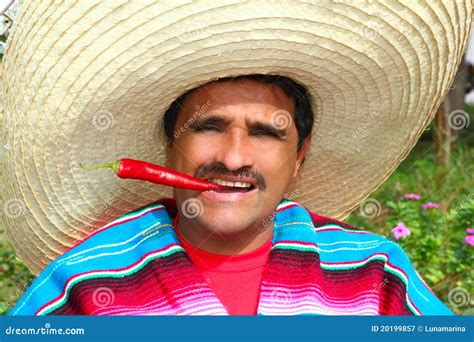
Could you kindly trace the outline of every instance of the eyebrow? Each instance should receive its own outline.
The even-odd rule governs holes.
[[[273,125],[260,122],[257,122],[253,124],[252,123],[251,127],[258,130],[261,130],[274,135],[280,138],[282,138],[284,137],[286,133],[286,129],[278,129],[273,126]]]
[[[194,129],[194,128],[198,128],[205,125],[212,124],[227,124],[231,121],[223,116],[217,115],[207,115],[209,116],[200,117],[192,123],[189,126]]]
[[[189,125],[190,129],[198,129],[203,126],[208,125],[214,124],[219,125],[228,125],[231,120],[221,115],[214,114],[198,118],[198,119]],[[251,129],[261,130],[274,135],[280,138],[284,137],[286,133],[286,129],[279,129],[270,124],[265,123],[257,121],[249,125]]]

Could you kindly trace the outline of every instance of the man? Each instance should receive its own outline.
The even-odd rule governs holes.
[[[76,314],[97,315],[265,315],[276,314],[389,315],[452,314],[427,287],[398,245],[382,237],[348,225],[330,217],[344,217],[400,163],[400,152],[412,146],[437,108],[428,104],[441,100],[431,92],[436,82],[445,94],[456,63],[451,63],[448,72],[433,78],[422,78],[419,96],[403,100],[411,79],[424,76],[412,54],[421,59],[427,57],[416,49],[396,62],[384,55],[388,47],[358,40],[359,29],[367,29],[362,22],[345,22],[350,14],[322,6],[332,15],[306,4],[295,4],[289,9],[276,4],[269,5],[278,30],[270,20],[248,21],[249,40],[244,46],[235,41],[235,34],[213,35],[213,24],[203,29],[192,43],[174,41],[167,27],[143,26],[154,40],[139,44],[140,58],[123,67],[107,62],[100,71],[73,76],[80,66],[64,68],[60,86],[54,85],[50,105],[38,103],[43,110],[37,113],[41,125],[34,127],[46,136],[54,108],[60,109],[70,93],[53,93],[75,88],[80,77],[93,79],[94,99],[76,98],[67,119],[58,124],[70,143],[55,155],[46,138],[46,155],[54,155],[60,170],[67,164],[65,157],[82,162],[87,157],[100,161],[120,152],[165,162],[167,167],[232,188],[226,190],[200,192],[174,188],[172,198],[154,198],[148,187],[111,180],[109,174],[86,174],[73,168],[64,170],[61,190],[51,169],[28,171],[39,177],[51,203],[80,202],[71,218],[58,217],[71,211],[44,212],[40,196],[23,195],[29,209],[25,214],[31,230],[26,233],[25,223],[7,220],[18,247],[31,267],[43,271],[9,314],[18,315]],[[123,36],[125,27],[149,18],[150,9],[131,4],[136,14],[117,30],[107,11],[89,14],[109,28],[96,44],[112,44],[109,35]],[[208,13],[233,27],[243,18],[257,15],[253,4],[240,4],[231,10],[215,8]],[[97,49],[85,47],[81,67],[94,68],[122,49],[116,47],[97,57]],[[307,25],[333,24],[335,16],[339,25],[345,25],[353,31],[321,30],[332,42],[308,37]],[[336,57],[361,56],[354,49],[359,49],[385,66],[381,68],[369,58],[353,64],[351,74],[332,63]],[[83,29],[72,26],[64,37],[55,41],[53,50],[65,48],[81,37]],[[99,227],[96,221],[129,206],[133,203],[148,203]],[[47,249],[62,251],[51,263],[27,257]],[[87,125],[89,113],[112,114],[112,124],[105,128],[94,115],[93,127]],[[384,93],[376,85],[383,77],[372,77],[382,70],[395,78]],[[149,45],[163,38],[160,53],[178,50],[180,58],[162,57]],[[166,144],[152,144],[155,136],[152,121],[158,118],[159,132],[167,136]],[[94,216],[86,235],[77,225],[82,214]],[[424,14],[430,18],[432,4],[416,11],[413,27]],[[453,32],[460,34],[467,30],[471,10],[466,17]],[[17,106],[34,104],[38,97],[19,97]],[[451,39],[449,51],[462,51],[461,39]],[[20,126],[10,139],[26,136],[27,126]],[[212,49],[231,49],[208,52],[202,58],[196,44]],[[263,49],[263,57],[255,59],[246,49]],[[99,207],[115,188],[110,208]],[[14,185],[26,178],[11,172],[9,179]],[[295,36],[280,33],[281,26],[290,28]],[[174,12],[156,5],[157,13],[179,13]],[[186,9],[196,14],[202,10],[195,4]],[[407,42],[417,42],[417,35],[406,34]],[[378,9],[373,18],[385,18],[383,9]],[[117,75],[124,75],[122,81],[106,83]],[[374,116],[369,109],[378,104],[380,113]],[[444,45],[432,36],[429,45]],[[392,37],[388,26],[379,33]],[[48,60],[41,50],[34,58]],[[407,112],[403,118],[396,117],[401,108]],[[306,49],[293,49],[304,40]],[[59,132],[54,132],[52,141],[60,141]],[[75,246],[65,244],[73,234]],[[398,77],[403,64],[409,71]],[[431,22],[431,26],[444,25],[442,20]],[[8,195],[20,194],[20,190],[9,190]],[[362,83],[358,78],[361,74],[369,77]],[[142,66],[132,69],[132,64],[144,62]],[[153,59],[152,67],[146,63],[148,57]],[[81,14],[82,6],[71,9]],[[157,62],[161,67],[151,71]]]
[[[190,241],[208,251],[220,254],[232,255],[249,251],[263,245],[272,235],[272,214],[297,174],[306,152],[310,146],[313,117],[309,95],[303,87],[288,79],[262,75],[229,79],[224,79],[189,92],[173,104],[165,117],[165,128],[170,142],[168,146],[169,166],[173,169],[183,170],[199,178],[247,183],[248,187],[235,188],[231,190],[198,192],[174,188],[174,196],[179,206],[189,199],[197,199],[203,212],[195,218],[181,217],[178,226]],[[195,107],[205,103],[211,103],[209,109],[198,117],[178,139],[174,139],[174,131],[192,118]],[[287,121],[278,126],[276,115]]]
[[[313,116],[308,92],[300,85],[288,79],[271,76],[254,76],[225,79],[199,88],[184,95],[172,105],[165,116],[165,128],[170,141],[168,151],[171,168],[183,170],[200,178],[244,184],[249,187],[237,187],[232,190],[198,192],[178,189],[173,190],[178,207],[190,200],[197,201],[200,212],[196,215],[180,215],[176,227],[194,263],[208,280],[211,289],[215,292],[230,314],[257,314],[260,284],[273,236],[273,214],[298,171],[306,152],[310,145]],[[200,115],[178,139],[174,139],[175,127],[181,127],[193,117],[196,105],[211,103],[206,113]],[[285,120],[284,125],[278,125],[276,114]]]
[[[318,216],[295,203],[283,198],[292,180],[296,176],[311,142],[312,112],[308,94],[302,86],[289,79],[275,76],[253,75],[220,80],[188,92],[173,103],[165,115],[164,122],[169,139],[169,167],[222,184],[235,186],[229,190],[199,192],[174,188],[175,206],[171,199],[157,202],[168,203],[169,210],[159,204],[142,212],[132,214],[128,223],[108,228],[89,238],[53,263],[56,272],[50,270],[46,283],[37,287],[36,296],[31,290],[13,310],[13,314],[229,314],[233,315],[286,314],[450,314],[449,310],[433,295],[412,268],[406,256],[394,243],[334,220]],[[121,231],[120,249],[103,254],[122,254],[131,247],[130,258],[144,257],[134,247],[148,239],[155,244],[154,248],[169,253],[171,248],[184,247],[137,270],[135,264],[116,272],[97,272],[97,277],[78,279],[71,272],[70,283],[56,299],[38,308],[37,302],[44,302],[42,291],[51,291],[56,277],[68,272],[68,263],[90,263],[92,274],[100,259],[101,242],[114,241],[105,235],[112,229],[129,230],[131,221],[153,220],[143,227],[142,237],[129,244]],[[194,109],[204,103],[210,103],[209,109],[194,120],[175,140],[174,133],[194,116]],[[289,116],[286,126],[278,126],[274,119],[275,113]],[[346,254],[352,245],[367,246]],[[189,200],[197,207],[190,211]],[[172,221],[174,230],[166,229]]]

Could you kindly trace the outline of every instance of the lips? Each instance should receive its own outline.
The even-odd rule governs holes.
[[[240,201],[251,197],[258,192],[257,181],[256,183],[255,179],[238,177],[225,177],[219,176],[213,177],[211,176],[205,179],[207,180],[221,185],[229,186],[229,189],[219,190],[214,190],[202,192],[201,195],[205,198],[213,201],[228,202]]]
[[[248,192],[256,189],[256,180],[248,178],[228,177],[210,177],[205,180],[221,185],[227,186],[227,189],[219,190],[214,191],[217,192],[222,193],[239,192]]]

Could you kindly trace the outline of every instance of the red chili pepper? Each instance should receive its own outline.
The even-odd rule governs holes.
[[[157,184],[199,191],[217,190],[227,189],[231,187],[220,185],[197,178],[187,175],[187,174],[143,161],[125,158],[119,159],[119,161],[92,167],[88,167],[80,164],[80,167],[87,170],[92,170],[104,168],[112,168],[118,177],[126,179],[137,179],[151,182]]]

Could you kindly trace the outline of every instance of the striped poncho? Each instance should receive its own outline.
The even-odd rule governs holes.
[[[152,205],[111,222],[54,261],[40,274],[11,311],[9,315],[228,315],[227,311],[196,268],[180,243],[172,224],[177,211],[173,199],[163,199]],[[295,202],[282,200],[275,213],[272,246],[262,278],[258,308],[258,315],[420,315],[424,314],[443,315],[452,313],[431,291],[412,267],[407,256],[397,244],[383,237],[361,230],[338,221],[314,214]]]

